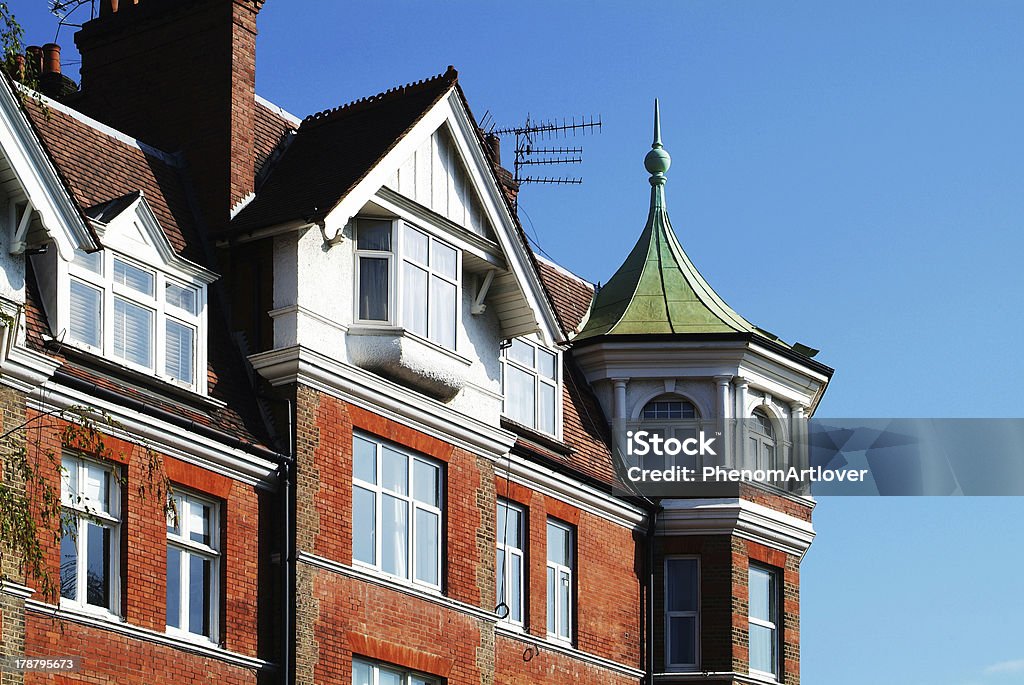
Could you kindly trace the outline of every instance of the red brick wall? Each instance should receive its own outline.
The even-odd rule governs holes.
[[[244,655],[276,659],[275,653],[260,655],[258,630],[263,598],[259,588],[260,498],[255,488],[165,455],[154,455],[173,485],[209,496],[220,502],[221,552],[220,577],[220,643],[225,649]],[[177,678],[179,682],[195,682],[214,676],[230,683],[256,682],[252,671],[164,646],[32,612],[26,623],[25,655],[32,656],[83,656],[85,665],[79,674],[67,677],[67,683],[87,678],[129,683],[162,682]],[[106,462],[120,464],[122,508],[122,536],[121,615],[128,624],[163,633],[166,627],[166,520],[162,499],[152,488],[161,481],[149,472],[150,456],[142,447],[105,435]],[[60,457],[61,447],[58,432],[64,422],[49,421],[53,426],[38,432],[29,443],[30,454],[40,463],[47,463],[46,450]],[[59,546],[44,534],[43,541],[51,561],[50,572],[54,579],[59,577]],[[56,604],[56,597],[35,597]],[[54,486],[59,489],[57,474],[53,473]]]
[[[538,646],[500,634],[495,639],[495,685],[520,685],[540,683],[584,685],[637,685],[639,678],[600,666],[586,663],[546,648],[543,644]]]

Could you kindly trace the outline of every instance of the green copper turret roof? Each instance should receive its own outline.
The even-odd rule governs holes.
[[[661,142],[659,105],[655,100],[654,142],[644,161],[646,169],[651,175],[651,205],[646,225],[638,241],[620,268],[596,295],[587,321],[575,340],[607,335],[710,333],[756,333],[770,339],[775,336],[766,335],[734,311],[716,294],[687,257],[672,229],[666,209],[664,188],[671,159]]]

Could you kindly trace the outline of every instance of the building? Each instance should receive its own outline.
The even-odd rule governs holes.
[[[669,162],[658,131],[645,163],[652,182],[651,213],[634,250],[601,290],[531,252],[512,206],[518,190],[500,163],[498,145],[477,128],[455,70],[299,120],[255,94],[255,34],[261,0],[140,0],[109,3],[75,35],[82,58],[80,90],[61,80],[57,45],[27,52],[27,69],[52,98],[6,81],[0,90],[5,343],[1,372],[5,430],[27,421],[32,428],[14,433],[35,463],[61,462],[44,477],[60,495],[69,533],[41,537],[44,562],[60,583],[49,595],[6,554],[0,603],[4,655],[81,657],[81,671],[61,674],[62,681],[413,684],[799,682],[799,561],[813,537],[809,499],[746,484],[706,497],[649,498],[617,490],[612,430],[635,420],[679,432],[736,420],[727,438],[756,464],[788,460],[800,417],[813,413],[832,370],[753,325],[722,302],[687,258],[667,221],[664,188]],[[98,426],[104,444],[67,436],[68,416],[46,414],[77,406],[96,407],[115,419]],[[173,509],[145,488],[156,482],[169,484]],[[20,475],[7,463],[3,480],[18,488]],[[0,682],[23,682],[8,670]]]

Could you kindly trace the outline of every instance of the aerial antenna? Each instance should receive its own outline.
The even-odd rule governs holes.
[[[600,131],[602,126],[601,116],[584,116],[578,122],[575,116],[571,119],[554,119],[538,121],[532,120],[529,113],[523,125],[503,128],[490,128],[489,133],[493,135],[515,135],[514,180],[519,185],[528,183],[545,184],[582,184],[582,178],[577,176],[542,176],[524,175],[523,168],[538,165],[580,164],[582,160],[583,147],[537,147],[538,142],[543,141],[563,139],[571,136],[593,134]]]
[[[80,28],[85,21],[96,18],[96,0],[49,0],[49,8],[51,13],[58,18],[58,27],[55,35],[54,42],[56,42],[59,37],[61,29],[66,26],[76,27]],[[88,19],[81,21],[81,23],[75,23],[70,20],[71,15],[84,6],[89,6],[89,14]]]

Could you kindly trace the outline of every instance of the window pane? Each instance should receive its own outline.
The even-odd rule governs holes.
[[[556,376],[556,356],[550,352],[546,350],[538,348],[536,352],[537,354],[537,369],[540,374],[546,378],[554,380]]]
[[[433,506],[439,506],[439,468],[416,458],[413,464],[414,491],[413,496],[415,500]]]
[[[749,574],[749,617],[771,622],[775,622],[771,610],[772,578],[770,572],[754,567],[750,567]]]
[[[166,348],[165,373],[176,380],[192,383],[194,378],[193,373],[194,347],[194,329],[170,319],[166,323]]]
[[[71,340],[97,347],[101,347],[102,323],[102,292],[72,278],[70,289],[70,307],[69,334]]]
[[[195,555],[189,555],[189,624],[188,631],[195,634],[210,636],[210,619],[211,573],[212,561]]]
[[[522,565],[522,558],[514,554],[509,556],[510,573],[509,580],[509,590],[507,603],[509,604],[510,612],[510,617],[513,621],[522,622],[522,584],[523,580]]]
[[[547,534],[548,560],[567,567],[570,566],[570,551],[569,547],[570,537],[568,530],[555,524],[549,523],[547,527]]]
[[[362,257],[359,260],[359,316],[360,320],[388,321],[388,300],[389,296],[388,271],[388,258]]]
[[[369,483],[376,483],[376,445],[369,441],[359,437],[354,437],[353,462],[353,472],[355,477]]]
[[[506,368],[506,414],[514,421],[526,426],[533,427],[535,423],[535,380],[533,376],[509,364]]]
[[[408,503],[389,495],[383,495],[382,501],[381,560],[381,567],[384,571],[400,577],[408,577]]]
[[[403,266],[403,298],[402,325],[407,329],[424,337],[428,336],[427,319],[427,309],[428,303],[426,295],[427,291],[428,275],[426,270],[404,261]]]
[[[433,276],[430,280],[429,321],[429,338],[448,349],[454,349],[456,341],[456,327],[457,287],[453,284]]]
[[[696,663],[695,646],[696,618],[688,616],[684,617],[674,616],[669,619],[669,663],[675,665],[691,665]]]
[[[188,508],[189,524],[189,536],[192,541],[212,546],[210,525],[211,519],[211,507],[204,503],[190,500],[187,504]]]
[[[432,252],[430,266],[438,273],[452,280],[457,280],[457,251],[454,249],[434,239],[431,246]]]
[[[167,625],[180,628],[181,624],[180,617],[180,589],[181,577],[180,573],[182,552],[177,548],[168,545],[167,558]]]
[[[555,387],[540,382],[539,387],[539,402],[538,409],[539,415],[537,429],[551,434],[555,434]]]
[[[569,575],[563,571],[559,573],[559,588],[558,588],[560,612],[559,617],[559,627],[558,634],[563,637],[569,637],[570,604],[571,592],[571,584]]]
[[[62,502],[66,505],[73,505],[77,503],[78,485],[78,462],[68,457],[62,457],[62,470],[61,488]]]
[[[421,232],[406,225],[405,234],[404,257],[424,266],[429,265],[428,254],[429,244],[429,240],[428,236]]]
[[[82,504],[96,510],[104,512],[110,512],[110,472],[96,464],[85,463],[85,481],[82,485],[82,494],[86,500]]]
[[[72,600],[76,600],[78,596],[77,588],[78,572],[78,557],[75,538],[77,533],[77,518],[72,517],[64,522],[60,551],[60,588],[62,597]]]
[[[152,367],[153,329],[152,331],[153,311],[122,299],[115,297],[114,328],[114,352],[116,356],[141,366]]]
[[[383,446],[382,453],[382,487],[398,494],[408,495],[408,458],[405,454]]]
[[[666,611],[698,611],[697,559],[667,559],[666,564]]]
[[[378,668],[378,685],[402,685],[402,673],[383,668]]]
[[[124,285],[138,292],[152,297],[154,294],[154,274],[122,261],[118,259],[114,259],[114,282]]]
[[[182,286],[172,282],[167,282],[165,292],[167,304],[184,310],[194,315],[197,313],[197,302],[196,291],[192,288]]]
[[[362,250],[391,251],[391,221],[385,220],[359,219],[357,226],[357,249]]]
[[[547,633],[555,633],[556,619],[556,608],[555,571],[552,567],[547,567]]]
[[[767,627],[750,624],[749,644],[751,669],[774,674],[775,631]]]
[[[111,530],[88,522],[87,543],[87,576],[86,581],[87,597],[86,602],[91,605],[108,608],[110,603],[110,584],[109,571],[111,536]]]
[[[374,493],[356,485],[353,490],[353,515],[352,520],[353,558],[371,564],[376,564],[375,546],[376,540],[376,503]]]
[[[522,513],[517,509],[510,507],[506,502],[499,502],[498,509],[498,526],[497,530],[498,542],[518,549],[522,549],[521,538]]]
[[[508,358],[520,363],[530,368],[534,368],[534,347],[517,338],[512,339],[511,345],[507,352]]]
[[[98,274],[102,274],[102,262],[103,254],[101,251],[90,253],[75,249],[73,261],[76,266],[80,266],[88,270]]]
[[[416,561],[415,578],[433,585],[439,585],[438,572],[439,546],[439,518],[437,514],[416,508],[415,519],[415,545]]]
[[[373,670],[371,665],[353,658],[352,667],[352,685],[373,685]]]

